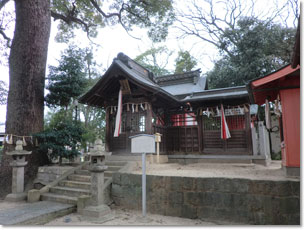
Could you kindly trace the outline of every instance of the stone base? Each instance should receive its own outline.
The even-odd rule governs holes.
[[[14,202],[24,201],[27,200],[27,194],[25,193],[10,193],[12,194],[8,194],[5,199],[5,201]]]
[[[40,199],[40,195],[41,195],[39,190],[33,189],[29,191],[28,192],[27,196],[27,200],[29,203],[38,202]]]
[[[253,158],[252,163],[257,164],[259,164],[265,166],[269,166],[271,163],[270,159],[254,159]]]
[[[82,217],[81,215],[81,220],[86,221],[90,221],[96,223],[103,223],[108,221],[114,219],[114,215],[112,214],[111,210],[107,205],[103,204],[104,205],[94,206],[89,206],[82,210],[81,211]]]
[[[144,225],[152,222],[152,219],[151,219],[146,216],[144,217],[140,216],[142,217],[137,217],[136,219],[137,223],[142,223]]]
[[[300,177],[300,168],[298,167],[289,167],[283,166],[283,169],[286,175],[286,176],[299,177]]]
[[[166,155],[159,155],[159,159],[158,161],[158,156],[156,155],[149,155],[148,154],[147,159],[151,164],[157,164],[168,163],[168,156]]]

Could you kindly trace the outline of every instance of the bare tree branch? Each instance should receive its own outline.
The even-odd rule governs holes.
[[[99,7],[98,3],[94,0],[90,0],[91,4],[95,7],[97,11],[103,15],[103,17],[107,18],[116,17],[121,18],[121,9],[119,13],[113,13],[107,14]]]
[[[7,42],[6,46],[7,44],[7,48],[8,46],[10,49],[11,45],[10,47],[11,40],[12,39],[8,37],[2,29],[1,27],[0,29],[0,33],[2,36]]]
[[[236,33],[227,34],[227,29],[233,32],[236,28],[237,22],[244,17],[251,17],[258,20],[263,20],[267,23],[273,22],[275,18],[279,19],[282,15],[282,21],[287,21],[287,18],[290,17],[289,12],[283,12],[288,9],[288,5],[290,5],[290,12],[298,13],[298,0],[289,0],[288,2],[282,3],[270,9],[258,11],[255,8],[256,0],[217,0],[219,1],[211,0],[189,0],[185,2],[186,7],[176,9],[177,23],[175,27],[179,29],[182,34],[178,37],[195,36],[203,41],[204,41],[214,45],[215,47],[224,51],[230,56],[232,56],[232,52],[230,47],[226,47],[226,43],[229,42],[236,45],[236,42],[240,39]]]

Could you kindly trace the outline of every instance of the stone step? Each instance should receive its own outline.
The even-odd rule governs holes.
[[[62,180],[64,181],[60,181],[59,184],[61,186],[73,188],[88,189],[89,191],[91,187],[91,183],[89,182],[72,181],[70,181],[72,180]]]
[[[111,161],[121,161],[125,162],[132,161],[141,161],[142,157],[140,153],[139,155],[114,155],[106,156],[106,162]]]
[[[85,182],[90,183],[91,181],[91,176],[82,175],[72,174],[73,175],[69,175],[67,179],[70,181],[81,182]],[[105,181],[110,178],[112,177],[110,175],[106,176],[108,175],[104,175],[104,179]]]
[[[76,181],[85,182],[90,182],[91,178],[91,176],[85,175],[81,175],[73,174],[68,176],[68,180]]]
[[[75,174],[80,175],[88,175],[86,176],[90,175],[90,171],[89,171],[86,169],[80,169],[82,170],[77,170],[76,169]]]
[[[91,166],[87,165],[81,170],[76,170],[76,174],[89,175],[90,171],[89,172],[90,167]],[[105,172],[105,173],[111,171],[117,171],[121,169],[122,167],[123,166],[111,165],[107,165],[108,167],[106,171]],[[86,172],[84,171],[88,171],[88,173]]]
[[[121,169],[123,167],[119,166],[108,166],[107,171],[117,171]]]
[[[91,174],[89,170],[83,169],[81,170],[76,170],[75,173],[76,175],[80,175],[91,176]],[[112,177],[112,175],[113,171],[105,171],[104,174],[105,177]]]
[[[90,190],[88,189],[73,188],[69,187],[56,186],[51,188],[50,187],[50,192],[55,194],[66,195],[71,196],[78,197],[82,195],[90,195]]]
[[[77,203],[77,197],[68,196],[62,195],[51,193],[43,193],[41,197],[41,200],[46,201],[50,201],[62,203],[71,204],[76,205]]]
[[[110,161],[106,161],[106,163],[105,164],[109,166],[122,166],[122,167],[126,165],[126,162],[124,161],[118,161],[112,160]]]
[[[58,203],[49,201],[39,201],[41,202],[28,203],[4,210],[0,210],[0,225],[42,225],[52,220],[69,214],[76,211],[76,205]]]

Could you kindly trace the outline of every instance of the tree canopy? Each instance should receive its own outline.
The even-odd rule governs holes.
[[[176,59],[175,60],[175,73],[181,73],[191,71],[197,64],[197,62],[195,58],[187,51],[180,50]]]
[[[212,88],[219,88],[243,85],[251,80],[265,75],[289,63],[292,49],[293,47],[296,29],[281,26],[281,25],[263,21],[250,17],[244,17],[239,20],[235,29],[227,28],[222,35],[222,41],[219,50],[222,55],[221,59],[215,62],[214,68],[209,72],[207,74],[209,81],[209,86]]]
[[[129,32],[136,26],[143,28],[147,28],[149,37],[154,41],[159,41],[164,39],[167,35],[168,26],[171,25],[174,19],[172,0],[147,0],[143,1],[135,0],[117,0],[109,2],[97,0],[77,0],[73,1],[65,0],[51,0],[51,16],[56,20],[61,20],[59,26],[60,32],[57,37],[58,41],[65,41],[70,38],[75,36],[75,29],[81,29],[87,33],[88,37],[95,37],[99,28],[106,26],[117,24],[121,24],[126,31]]]
[[[136,57],[134,60],[136,61],[144,67],[153,72],[155,76],[160,76],[169,74],[173,74],[173,70],[170,70],[170,60],[174,55],[174,51],[169,49],[165,46],[161,46],[157,47],[152,47]],[[175,69],[174,73],[181,73],[185,72],[190,71],[197,65],[196,59],[187,51],[179,50],[173,64]]]
[[[173,51],[168,50],[168,48],[164,46],[161,46],[157,47],[153,47],[147,50],[141,54],[137,56],[134,60],[152,72],[157,76],[165,75],[171,73],[168,69],[168,65],[169,59],[173,53]]]
[[[75,46],[71,46],[62,53],[58,66],[49,66],[48,84],[46,88],[49,90],[49,94],[47,94],[45,99],[48,106],[60,106],[67,107],[70,103],[72,99],[75,99],[83,93],[86,86],[87,82],[85,78],[85,64],[84,60],[86,55],[85,50],[79,49]]]

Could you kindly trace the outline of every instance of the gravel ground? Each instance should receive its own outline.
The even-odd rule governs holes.
[[[103,223],[94,223],[81,220],[80,215],[74,213],[54,220],[46,224],[47,225],[57,226],[90,225],[120,226],[163,226],[205,226],[216,225],[216,223],[203,221],[196,219],[195,220],[183,218],[174,217],[158,215],[156,214],[150,214],[149,212],[144,220],[140,211],[130,210],[122,208],[116,207],[112,207],[112,212],[114,216],[114,219]]]
[[[283,169],[281,167],[281,161],[272,161],[270,165],[266,166],[255,164],[247,164],[213,163],[198,163],[183,165],[175,163],[157,164],[148,164],[146,172],[149,175],[179,176],[188,177],[214,177],[237,178],[244,178],[256,180],[299,180],[299,178],[287,177],[286,176]],[[142,174],[142,169],[139,164],[134,168],[133,173]]]

